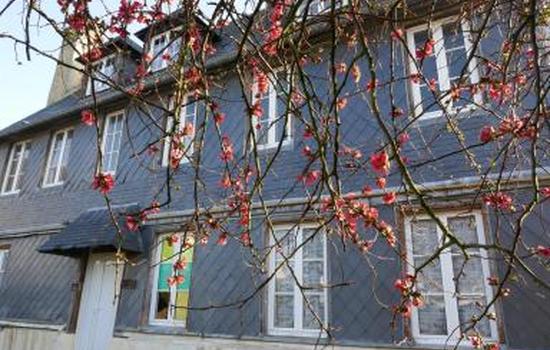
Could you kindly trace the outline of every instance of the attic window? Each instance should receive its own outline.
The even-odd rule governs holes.
[[[87,90],[87,95],[92,94],[92,91],[96,93],[105,90],[109,87],[109,83],[114,77],[116,70],[116,55],[110,55],[100,60],[93,65],[93,71],[88,83]],[[93,91],[92,88],[92,82],[93,84]]]
[[[157,71],[166,68],[170,62],[175,62],[178,58],[181,45],[181,32],[178,27],[177,29],[170,30],[159,34],[153,37],[151,41],[151,48],[150,53],[152,58],[151,65],[151,71]]]
[[[331,11],[332,5],[332,0],[313,0],[309,1],[304,1],[300,8],[298,13],[301,18],[305,11],[307,5],[307,16],[314,16],[326,13]],[[347,3],[347,0],[335,0],[335,10],[340,8]]]

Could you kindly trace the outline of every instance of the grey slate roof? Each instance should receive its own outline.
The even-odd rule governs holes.
[[[39,248],[39,252],[63,255],[73,255],[93,249],[98,250],[116,250],[119,246],[119,239],[116,228],[113,223],[108,209],[106,208],[88,210],[82,214],[75,220],[64,228],[60,233],[55,235]],[[117,222],[122,232],[122,239],[121,246],[122,250],[134,253],[143,253],[143,248],[140,230],[135,232],[129,231],[125,224],[127,214],[131,213],[136,214],[139,210],[138,206],[134,205],[123,207],[113,208],[113,212],[117,215]]]

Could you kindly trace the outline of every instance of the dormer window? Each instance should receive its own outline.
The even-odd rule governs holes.
[[[326,13],[330,11],[332,6],[332,0],[313,0],[309,2],[309,7],[307,0],[302,4],[299,13],[299,17],[303,16],[306,6],[308,6],[307,16],[314,16]],[[344,5],[346,0],[335,0],[335,9],[339,9]]]
[[[87,95],[90,95],[92,92],[92,82],[93,84],[93,91],[96,93],[108,89],[110,84],[106,83],[112,79],[116,71],[116,55],[110,55],[96,62],[93,66],[93,70],[92,75],[89,80],[87,90]]]
[[[166,68],[170,62],[176,61],[178,58],[181,45],[181,31],[177,28],[164,32],[153,37],[151,43],[151,48],[150,53],[152,58],[151,67],[151,71],[157,71]]]

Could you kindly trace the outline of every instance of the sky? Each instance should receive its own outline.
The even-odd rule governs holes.
[[[45,105],[55,67],[53,61],[31,54],[31,60],[27,61],[24,47],[14,48],[12,41],[0,37],[0,129],[5,127],[46,106]],[[19,38],[23,38],[22,11],[22,2],[15,2],[9,10],[0,17],[0,33],[6,33],[15,35]],[[60,46],[60,38],[50,30],[39,29],[35,27],[30,32],[32,39],[38,43],[41,48],[53,51]],[[42,1],[45,5],[44,9],[50,12],[57,9],[56,1]]]
[[[0,130],[45,107],[51,83],[55,69],[55,63],[50,59],[31,53],[31,61],[27,60],[24,46],[14,47],[13,41],[0,37]],[[61,44],[61,39],[52,29],[45,25],[44,21],[37,23],[35,19],[30,32],[31,42],[38,47],[57,57],[59,48]],[[0,34],[12,34],[23,40],[24,37],[23,22],[23,1],[16,1],[0,18]],[[56,0],[45,0],[39,2],[42,10],[49,15],[55,15],[57,19],[62,19]],[[116,6],[119,0],[105,0],[101,1],[93,0],[90,6],[104,6],[99,4],[104,4],[112,9]],[[0,0],[0,11],[7,1]],[[209,12],[207,6],[200,6],[205,12]],[[204,5],[209,0],[203,0]]]

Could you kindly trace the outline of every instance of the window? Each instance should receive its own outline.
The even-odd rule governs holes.
[[[471,258],[466,262],[463,255],[455,246],[441,253],[440,258],[429,264],[421,271],[417,285],[424,298],[424,306],[413,310],[411,319],[413,335],[417,341],[422,342],[444,343],[449,340],[449,336],[456,340],[460,337],[460,327],[467,326],[473,315],[479,315],[489,300],[491,293],[491,288],[486,281],[490,274],[485,251],[477,250],[469,250]],[[436,222],[427,217],[406,218],[406,235],[409,261],[416,266],[422,264],[442,244],[443,236],[441,231]],[[468,243],[485,243],[482,219],[480,212],[466,215],[457,215],[447,214],[438,216],[447,227],[461,240]],[[496,322],[483,318],[476,326],[478,331],[488,339],[497,339]],[[409,272],[413,272],[412,265]]]
[[[176,61],[178,58],[181,45],[181,31],[178,29],[173,29],[153,37],[151,47],[151,57],[152,55],[151,70],[154,72],[166,68],[170,61]]]
[[[23,142],[19,142],[14,144],[11,149],[10,155],[5,173],[2,189],[2,194],[9,194],[18,193],[21,188],[22,179],[26,170],[27,162],[31,148],[31,144],[28,140]]]
[[[90,95],[92,92],[92,81],[94,85],[94,90],[96,93],[107,89],[110,86],[104,81],[108,81],[113,78],[116,70],[116,56],[114,55],[105,57],[93,65],[93,71],[92,75],[89,80],[87,90],[87,95]],[[102,81],[95,80],[96,77]]]
[[[116,171],[120,152],[124,119],[124,111],[118,111],[107,116],[105,121],[102,150],[103,155],[102,164],[102,172],[114,174]]]
[[[7,263],[8,253],[8,249],[6,248],[0,248],[0,286],[2,285],[2,281],[4,277],[6,269]]]
[[[254,135],[256,139],[256,144],[258,149],[277,148],[282,140],[283,145],[291,143],[291,120],[287,105],[289,93],[289,78],[285,74],[278,73],[275,77],[271,77],[269,80],[267,93],[263,94],[258,92],[257,84],[254,84],[253,91],[252,104],[259,102],[263,111],[263,115],[259,118],[254,116],[253,121]]]
[[[182,158],[180,158],[182,162],[187,161],[189,156],[193,154],[193,149],[194,131],[196,122],[197,108],[197,102],[188,95],[184,100],[180,110],[179,131],[181,131],[189,124],[193,126],[193,133],[186,135],[181,138],[181,143],[180,147],[184,153]],[[162,163],[163,166],[168,166],[170,159],[170,154],[172,150],[172,138],[169,136],[165,136]],[[174,117],[168,116],[166,123],[166,131],[167,133],[171,132],[174,125]],[[174,105],[172,101],[170,105]]]
[[[429,39],[434,39],[433,53],[421,60],[409,58],[410,73],[413,76],[421,73],[428,82],[433,81],[436,94],[444,95],[440,100],[447,112],[453,112],[471,105],[471,98],[465,89],[460,91],[459,99],[453,99],[450,93],[451,90],[459,85],[463,86],[478,83],[479,79],[475,57],[469,62],[464,75],[465,80],[460,83],[459,79],[464,69],[471,51],[472,40],[470,34],[469,25],[465,22],[458,23],[453,20],[447,19],[443,21],[433,22],[428,30],[428,25],[423,25],[409,30],[407,35],[408,47],[414,57],[416,50],[422,50]],[[429,85],[428,86],[422,78],[417,81],[411,81],[412,98],[415,116],[425,119],[436,117],[443,113]],[[481,103],[481,94],[476,94],[473,99],[477,103]]]
[[[327,282],[326,248],[326,238],[324,232],[317,232],[319,228],[312,226],[293,227],[289,226],[277,226],[274,231],[274,235],[270,238],[272,246],[279,242],[279,247],[275,248],[271,255],[269,265],[271,272],[275,271],[279,266],[283,265],[276,273],[275,277],[271,280],[268,289],[268,332],[274,335],[319,336],[320,326],[307,304],[309,302],[310,306],[324,323],[328,321],[327,298],[327,289],[322,287]],[[290,267],[301,285],[313,289],[304,289],[303,292],[307,298],[303,298],[302,294],[291,273]],[[309,241],[290,258],[291,253],[305,240]],[[285,257],[288,257],[288,264],[285,263]],[[312,239],[308,240],[312,235],[316,235]]]
[[[154,262],[154,278],[151,309],[150,310],[150,324],[180,326],[185,327],[187,319],[191,280],[191,274],[193,262],[193,244],[191,243],[188,248],[182,247],[186,240],[188,241],[193,239],[188,233],[186,238],[184,233],[179,233],[172,235],[164,235],[159,237],[156,259]],[[169,279],[177,275],[184,277],[182,283],[169,283]],[[174,265],[181,261],[183,269],[177,270]],[[177,241],[172,239],[174,236],[178,238]]]
[[[44,182],[45,187],[58,185],[63,183],[67,177],[67,167],[73,134],[73,130],[62,130],[55,133],[52,139],[51,146],[46,167]]]
[[[308,16],[313,16],[322,14],[331,11],[332,3],[333,0],[311,0],[308,7]],[[304,10],[308,4],[307,0],[302,3],[298,13],[300,17],[304,15]],[[334,0],[336,2],[335,9],[339,9],[340,8],[347,3],[347,0]]]

